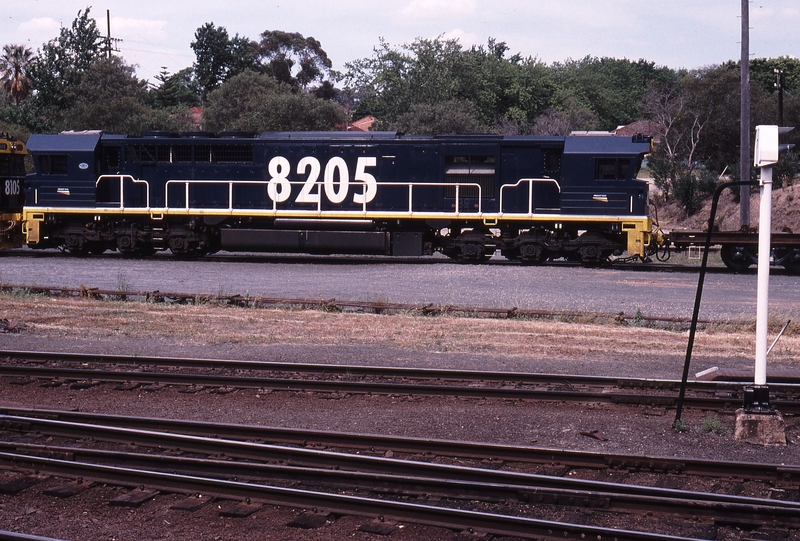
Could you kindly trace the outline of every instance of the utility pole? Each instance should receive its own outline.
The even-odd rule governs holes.
[[[107,58],[111,59],[112,52],[119,52],[115,45],[122,40],[118,38],[111,38],[110,21],[110,10],[107,10],[107,31],[106,46]]]
[[[740,181],[750,180],[750,173],[751,169],[750,162],[750,86],[749,63],[749,0],[742,0],[741,7],[742,38],[741,43],[741,96],[740,119]],[[746,184],[740,187],[740,229],[749,229],[750,221],[750,186]]]
[[[110,18],[110,10],[107,10],[107,53],[109,60],[111,57],[111,41]]]
[[[776,77],[775,87],[778,91],[778,126],[783,126],[783,102],[785,81],[784,70],[776,68],[774,70]]]

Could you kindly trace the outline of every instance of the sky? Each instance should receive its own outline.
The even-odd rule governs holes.
[[[0,18],[0,45],[24,44],[35,53],[44,43],[57,37],[62,26],[69,27],[80,11],[89,7],[104,37],[107,31],[107,11],[110,15],[111,36],[118,39],[119,55],[128,63],[136,66],[137,77],[152,81],[165,68],[170,74],[191,66],[195,59],[191,46],[195,31],[206,23],[225,28],[231,37],[238,35],[256,41],[265,30],[295,32],[318,39],[337,70],[343,71],[347,62],[370,57],[382,38],[396,49],[419,38],[457,38],[464,47],[486,44],[490,37],[507,43],[509,53],[536,58],[548,64],[587,56],[644,59],[666,67],[694,69],[741,58],[741,0],[664,0],[657,2],[638,0],[234,0],[117,0],[103,4],[66,0],[28,0],[5,3]],[[800,57],[800,2],[796,0],[754,0],[750,2],[750,58]]]

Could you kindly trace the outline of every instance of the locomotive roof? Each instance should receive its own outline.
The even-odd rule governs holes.
[[[94,151],[102,135],[100,132],[77,132],[73,133],[51,134],[30,134],[27,144],[29,150],[34,152],[41,151],[59,151],[63,152],[78,151]]]
[[[641,145],[641,152],[650,152],[651,138],[638,135],[632,137],[620,136],[586,136],[580,135],[567,137],[565,141],[564,152],[571,154],[601,154],[605,155],[614,154],[631,154],[631,143]]]
[[[149,139],[197,139],[268,141],[305,141],[312,142],[339,141],[418,141],[456,143],[503,143],[513,145],[529,144],[533,142],[541,144],[563,145],[564,153],[577,154],[630,154],[632,142],[641,144],[641,152],[648,152],[650,148],[650,138],[642,137],[576,135],[572,136],[507,136],[487,134],[417,136],[407,136],[397,132],[266,132],[256,135],[234,132],[217,135],[203,132],[194,132],[182,134],[163,132],[152,132],[136,138],[122,134],[107,134],[97,131],[90,132],[63,132],[59,134],[32,134],[27,141],[28,149],[34,152],[62,152],[79,151],[90,152],[95,150],[100,140]]]

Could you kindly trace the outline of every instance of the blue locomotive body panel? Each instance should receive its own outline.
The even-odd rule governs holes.
[[[642,256],[649,241],[650,223],[647,213],[647,183],[635,178],[643,158],[651,149],[650,138],[603,136],[541,137],[506,137],[494,135],[406,136],[394,133],[290,132],[252,136],[197,133],[181,135],[159,133],[136,137],[95,133],[32,135],[27,143],[37,171],[27,177],[27,241],[35,247],[62,246],[79,253],[116,249],[139,254],[167,248],[178,254],[197,255],[223,249],[237,250],[378,253],[392,255],[419,255],[440,251],[455,258],[482,261],[499,248],[506,256],[532,262],[558,257],[575,257],[585,262],[602,260],[624,251]]]
[[[93,134],[32,135],[28,143],[37,171],[28,177],[28,200],[38,207],[92,207],[120,203],[119,183],[101,176],[123,175],[131,180],[122,184],[125,207],[221,209],[226,208],[299,210],[344,211],[377,211],[451,212],[457,198],[461,209],[486,213],[525,213],[532,198],[535,212],[557,212],[569,215],[646,214],[646,185],[635,178],[644,153],[649,152],[649,141],[610,136],[540,137],[460,136],[442,137],[405,137],[390,133],[355,135],[265,133],[255,138],[194,136],[190,137],[128,137]],[[501,186],[515,186],[521,179],[553,179],[553,183],[541,182],[506,190],[501,202]],[[408,183],[413,184],[413,196],[409,210]],[[373,178],[380,190],[369,189]],[[264,187],[271,179],[274,189]],[[533,197],[527,191],[532,185]]]

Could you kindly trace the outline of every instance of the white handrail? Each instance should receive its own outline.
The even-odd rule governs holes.
[[[460,190],[463,186],[477,188],[478,209],[475,213],[482,213],[482,187],[476,183],[414,182],[379,182],[376,187],[408,187],[408,214],[413,214],[413,187],[454,187],[456,204],[455,211],[457,215],[460,211]],[[215,184],[228,186],[228,205],[226,210],[233,211],[233,185],[262,185],[266,189],[269,184],[268,180],[249,181],[239,180],[215,180],[171,179],[165,185],[165,207],[168,200],[169,186],[183,185],[185,192],[185,201],[184,210],[190,210],[189,199],[189,186],[197,184]],[[322,212],[322,195],[320,191],[324,185],[316,181],[317,194],[316,212]],[[305,186],[306,181],[286,181],[292,186]],[[272,199],[272,210],[278,212],[278,202]],[[349,183],[367,185],[364,181],[351,179]],[[361,204],[362,212],[367,213],[367,201]]]
[[[127,208],[142,208],[148,211],[152,209],[150,198],[150,186],[148,181],[137,179],[129,175],[101,175],[96,182],[96,188],[104,181],[119,180],[120,194],[119,209],[123,210]],[[227,208],[220,209],[233,212],[233,196],[234,186],[241,185],[263,186],[266,192],[269,185],[269,180],[239,180],[171,179],[166,182],[164,189],[164,210],[171,208],[167,204],[169,197],[170,186],[182,186],[185,200],[183,210],[187,211],[192,210],[190,203],[190,185],[222,185],[227,186]],[[408,208],[404,211],[400,211],[412,216],[414,212],[414,188],[437,187],[447,187],[454,188],[455,192],[454,197],[455,201],[454,214],[459,215],[461,211],[461,192],[463,188],[477,188],[477,194],[474,198],[478,200],[478,208],[474,213],[479,215],[483,213],[482,187],[476,183],[428,182],[378,182],[377,188],[392,187],[408,188]],[[144,184],[146,189],[146,205],[142,207],[126,207],[124,196],[124,184],[126,179],[135,184]],[[316,213],[323,212],[322,188],[324,184],[320,182],[315,182],[316,193],[311,194],[316,196]],[[518,186],[523,182],[545,181],[556,182],[551,179],[522,179],[514,186]],[[306,181],[286,181],[292,186],[305,186]],[[362,185],[366,187],[366,181],[351,179],[349,182],[355,185]],[[278,212],[278,204],[277,200],[272,200],[272,212]],[[367,201],[360,204],[362,213],[367,213]],[[504,185],[501,189],[501,203],[503,188],[514,187],[510,185]]]
[[[119,174],[117,175],[100,175],[96,181],[96,187],[97,189],[102,181],[107,180],[119,179],[120,194],[119,209],[124,210],[125,209],[124,194],[124,182],[126,179],[135,184],[144,184],[146,189],[146,196],[145,194],[146,204],[145,209],[150,209],[150,192],[149,181],[137,179],[129,175],[125,175]]]
[[[557,180],[548,178],[524,178],[519,180],[514,184],[505,184],[500,187],[500,192],[498,212],[501,217],[504,213],[503,208],[503,194],[505,189],[512,189],[517,188],[524,183],[528,183],[528,215],[533,215],[533,183],[551,183],[555,185],[559,193],[561,193],[561,187]]]

